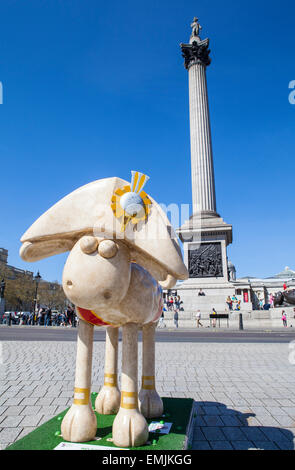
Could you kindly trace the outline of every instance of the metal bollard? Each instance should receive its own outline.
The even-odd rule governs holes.
[[[239,316],[239,330],[243,330],[243,320],[242,313],[240,313]]]

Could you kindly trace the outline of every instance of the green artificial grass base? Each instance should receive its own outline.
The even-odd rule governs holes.
[[[186,448],[188,437],[187,435],[193,408],[193,399],[179,398],[163,398],[164,410],[165,417],[158,418],[165,421],[173,423],[169,434],[150,433],[148,442],[145,446],[129,448],[131,450],[180,450]],[[62,442],[66,442],[60,435],[60,431],[62,419],[67,411],[67,409],[11,445],[5,450],[53,450],[56,446]],[[101,439],[90,441],[83,444],[89,444],[97,446],[102,446],[113,447],[115,451],[118,448],[108,439],[112,438],[112,425],[116,415],[102,415],[96,412],[98,427],[96,437]],[[92,392],[91,397],[93,408],[97,393]],[[147,420],[148,424],[158,419]]]

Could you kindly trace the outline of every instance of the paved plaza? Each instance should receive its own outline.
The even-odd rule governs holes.
[[[192,397],[195,401],[196,416],[192,449],[294,449],[295,427],[295,366],[289,363],[289,343],[166,343],[157,343],[156,368],[157,389],[162,396],[175,397]],[[2,449],[48,420],[71,404],[74,384],[76,342],[34,341],[1,341],[0,349],[0,445]],[[104,342],[94,342],[94,350],[92,391],[98,391],[103,381],[104,349]],[[141,343],[138,351],[141,358]]]

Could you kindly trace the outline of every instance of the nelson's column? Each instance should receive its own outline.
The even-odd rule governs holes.
[[[227,261],[227,247],[232,241],[232,226],[224,222],[217,212],[216,203],[212,146],[206,76],[206,70],[211,61],[209,54],[209,38],[202,40],[199,35],[201,28],[197,18],[193,18],[192,31],[189,44],[181,44],[182,53],[189,78],[189,102],[190,124],[192,194],[193,214],[177,231],[178,235],[183,242],[185,262],[189,272],[189,279],[177,287],[186,309],[202,308],[207,310],[213,307],[224,310],[226,296],[235,293],[235,287],[231,281],[235,281],[235,273],[233,265]],[[206,297],[196,297],[200,288],[205,292]]]

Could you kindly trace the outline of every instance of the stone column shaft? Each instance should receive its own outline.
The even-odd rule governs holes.
[[[210,122],[208,100],[206,74],[206,67],[201,63],[197,63],[189,67],[189,97],[190,119],[191,157],[192,194],[193,208],[193,213],[211,212],[216,214],[216,202],[213,161]]]

